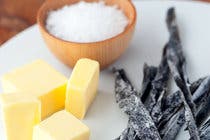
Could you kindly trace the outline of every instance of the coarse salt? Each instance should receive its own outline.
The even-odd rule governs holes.
[[[75,4],[65,6],[60,9],[52,11],[49,12],[46,22],[46,27],[49,32],[53,35],[64,40],[74,42],[85,43],[96,42],[108,39],[113,37],[123,32],[128,24],[129,24],[129,20],[128,19],[124,14],[122,10],[118,9],[118,7],[116,6],[108,6],[103,2],[96,2],[90,3],[82,1]]]

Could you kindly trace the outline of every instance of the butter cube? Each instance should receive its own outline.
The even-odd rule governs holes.
[[[5,130],[6,140],[32,140],[33,127],[41,121],[41,105],[40,101],[35,98],[31,97],[27,95],[18,94],[14,93],[15,94],[0,94],[1,114],[2,114],[4,130]]]
[[[54,114],[53,115],[34,127],[33,140],[89,140],[90,132],[89,133],[89,128],[79,120],[71,114],[69,112],[63,111],[61,111]]]
[[[99,63],[96,61],[88,59],[80,59],[76,64],[74,68],[71,76],[68,82],[67,86],[66,99],[65,106],[66,110],[70,112],[78,118],[81,119],[83,119],[88,109],[88,108],[94,99],[96,95],[98,87],[99,77]]]
[[[42,119],[43,119],[56,112],[63,109],[65,104],[65,96],[67,80],[66,77],[61,74],[54,69],[45,62],[41,60],[38,60],[32,63],[16,69],[6,74],[2,77],[2,86],[5,93],[11,92],[26,93],[31,95],[35,95],[41,102],[42,110]]]

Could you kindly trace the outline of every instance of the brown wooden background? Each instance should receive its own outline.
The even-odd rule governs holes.
[[[0,44],[4,42],[11,37],[17,33],[28,27],[36,22],[36,16],[37,10],[44,1],[45,0],[0,0]]]
[[[32,25],[36,22],[36,14],[38,9],[44,1],[45,0],[0,0],[0,45],[4,42],[10,38],[14,35],[26,28]],[[210,3],[210,0],[202,0],[205,1],[209,1]]]

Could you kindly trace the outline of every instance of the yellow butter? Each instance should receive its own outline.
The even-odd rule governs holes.
[[[28,94],[34,95],[41,101],[42,105],[42,119],[43,119],[52,114],[64,108],[65,100],[65,96],[67,80],[65,76],[64,76],[58,72],[45,62],[41,60],[38,60],[32,63],[16,69],[6,74],[2,77],[2,85],[4,92],[8,93],[9,92],[27,93]]]
[[[90,133],[88,127],[75,117],[73,115],[66,111],[59,111],[36,126],[34,127],[33,140],[89,140]]]
[[[0,94],[1,114],[2,114],[4,130],[5,130],[6,140],[32,140],[33,127],[41,121],[41,105],[40,101],[33,97],[27,95],[14,93],[12,94]]]
[[[85,115],[88,108],[94,99],[96,95],[98,87],[99,77],[99,63],[96,61],[88,59],[80,59],[76,64],[74,68],[71,76],[68,82],[67,86],[66,99],[65,106],[66,110],[70,112],[78,118],[81,119],[83,119]]]

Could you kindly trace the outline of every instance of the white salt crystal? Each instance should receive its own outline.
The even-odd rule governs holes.
[[[129,23],[128,18],[124,15],[123,11],[117,8],[117,6],[108,6],[103,2],[99,2],[89,3],[82,1],[81,2],[71,5],[65,6],[60,9],[53,11],[50,12],[46,21],[46,27],[49,32],[53,35],[64,40],[68,41],[84,43],[101,41],[104,40],[111,38],[123,32],[128,24]]]

